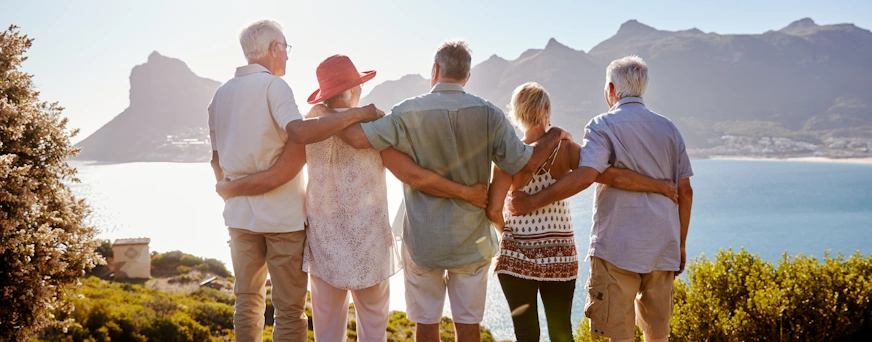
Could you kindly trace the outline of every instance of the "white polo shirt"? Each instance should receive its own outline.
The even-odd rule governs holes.
[[[228,179],[235,179],[268,169],[280,155],[288,138],[285,128],[290,121],[303,119],[294,101],[292,90],[284,80],[271,74],[266,68],[257,63],[237,68],[235,77],[218,88],[208,109],[212,149],[218,152],[220,166]],[[225,202],[224,217],[226,226],[264,233],[303,231],[306,218],[305,204],[305,181],[302,171],[294,179],[272,191],[263,195],[231,198]]]

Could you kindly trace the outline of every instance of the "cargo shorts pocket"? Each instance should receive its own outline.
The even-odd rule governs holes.
[[[597,279],[589,278],[586,285],[586,289],[588,293],[587,300],[584,309],[584,315],[593,321],[602,323],[606,323],[608,318],[608,310],[609,302],[608,289],[609,283]]]

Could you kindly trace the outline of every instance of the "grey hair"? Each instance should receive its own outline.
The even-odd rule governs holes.
[[[346,101],[352,98],[352,89],[347,89],[349,90],[343,91],[343,92],[323,101],[324,105],[331,105],[339,101]]]
[[[252,60],[263,57],[267,54],[272,43],[276,41],[286,43],[282,27],[277,21],[265,19],[256,21],[242,29],[239,35],[239,40],[247,61],[251,62]]]
[[[646,90],[648,82],[648,68],[643,59],[634,55],[612,61],[607,68],[606,73],[606,83],[613,83],[616,95],[619,99],[626,97],[642,97]]]
[[[471,56],[472,52],[467,43],[461,39],[444,41],[437,50],[434,59],[440,70],[440,77],[444,77],[459,80],[465,80],[469,75],[471,67]]]

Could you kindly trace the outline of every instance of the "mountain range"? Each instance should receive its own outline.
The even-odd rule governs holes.
[[[184,62],[152,52],[146,63],[133,68],[130,77],[130,106],[95,132],[76,145],[82,148],[77,159],[119,162],[144,161],[204,161],[211,157],[208,141],[207,115],[206,109],[220,82],[196,76]]]
[[[528,49],[512,61],[495,55],[473,67],[466,90],[503,108],[507,105],[514,87],[529,81],[539,82],[550,92],[552,99],[552,122],[579,134],[590,118],[607,110],[603,96],[605,69],[610,61],[628,55],[637,55],[645,59],[649,67],[649,84],[645,99],[650,108],[672,119],[682,132],[689,148],[703,148],[718,144],[722,135],[786,137],[817,144],[833,136],[872,136],[872,32],[851,24],[818,25],[806,17],[781,29],[760,34],[720,34],[692,29],[680,31],[662,31],[632,20],[623,24],[615,35],[586,52],[574,49],[551,38],[543,49]],[[205,109],[218,82],[197,77],[181,62],[153,53],[146,64],[135,67],[131,77],[131,106],[96,133],[81,143],[83,158],[105,160],[142,159],[143,152],[152,159],[166,158],[162,153],[149,152],[156,140],[166,144],[181,132],[201,135],[184,139],[204,138]],[[386,110],[402,100],[429,91],[429,80],[418,74],[378,84],[362,101]],[[169,150],[187,145],[183,142],[175,142]]]

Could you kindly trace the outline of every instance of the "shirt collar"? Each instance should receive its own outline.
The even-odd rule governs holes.
[[[438,92],[465,92],[463,86],[457,83],[452,83],[446,82],[444,83],[438,83],[431,89],[431,93]]]
[[[256,63],[251,64],[239,67],[236,70],[235,77],[245,76],[246,75],[263,72],[271,74],[268,69],[261,65]]]
[[[643,98],[639,97],[625,97],[621,99],[611,108],[613,110],[623,105],[632,103],[639,104],[643,106],[644,106]]]

